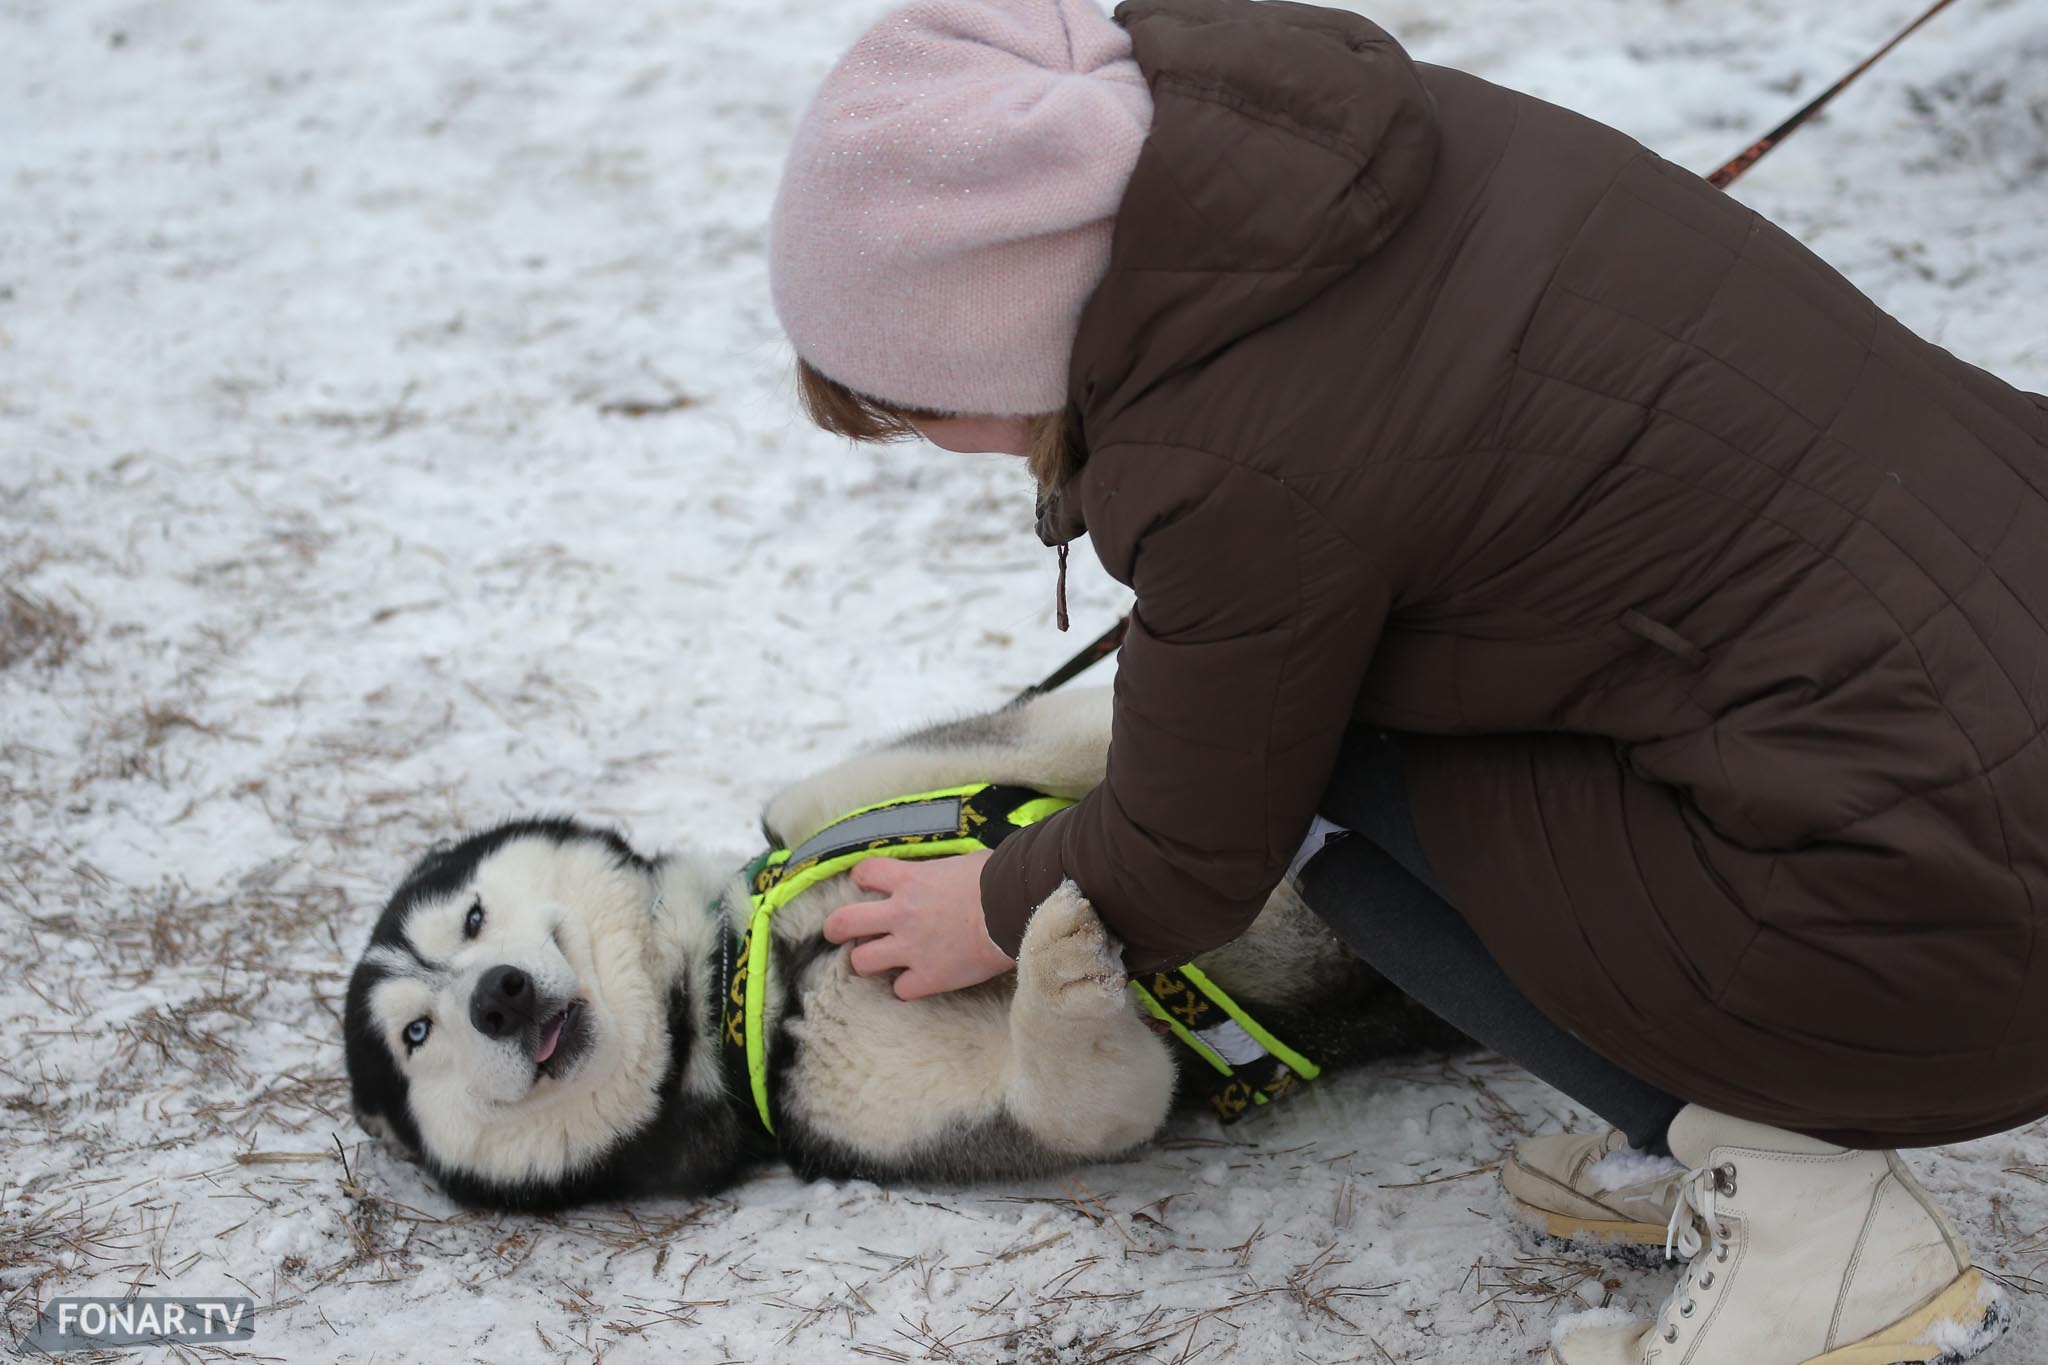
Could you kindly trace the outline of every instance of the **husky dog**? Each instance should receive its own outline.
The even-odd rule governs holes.
[[[773,1136],[722,1067],[720,962],[729,917],[749,911],[732,859],[680,852],[649,860],[612,832],[556,818],[511,821],[426,855],[388,901],[347,989],[345,1051],[357,1117],[368,1132],[400,1142],[458,1201],[535,1210],[606,1198],[715,1192],[760,1163],[782,1159],[806,1177],[948,1182],[1047,1173],[1123,1154],[1156,1134],[1172,1109],[1184,1049],[1154,1031],[1131,997],[1117,946],[1072,882],[1050,897],[1030,919],[1015,974],[969,990],[901,1002],[887,979],[859,977],[821,931],[829,910],[863,895],[842,875],[805,889],[773,918],[765,1022],[775,1108]],[[853,809],[957,783],[999,782],[1078,799],[1103,778],[1109,741],[1110,695],[1102,690],[1066,693],[920,732],[835,767],[773,799],[762,823],[771,843],[790,848]],[[1350,955],[1284,883],[1246,934],[1196,964],[1274,1033],[1328,1067],[1461,1040]]]

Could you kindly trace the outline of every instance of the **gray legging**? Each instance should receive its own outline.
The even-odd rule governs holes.
[[[1352,734],[1319,809],[1323,817],[1351,832],[1330,842],[1303,867],[1299,883],[1305,900],[1349,948],[1410,996],[1455,1027],[1568,1095],[1623,1132],[1638,1149],[1664,1154],[1667,1128],[1684,1103],[1626,1072],[1550,1021],[1515,987],[1444,894],[1418,843],[1407,798],[1400,739],[1392,732],[1363,731]]]

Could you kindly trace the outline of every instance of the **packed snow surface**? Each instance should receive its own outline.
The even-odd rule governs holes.
[[[1119,588],[1077,557],[1071,636],[1052,630],[1052,560],[1030,535],[1030,495],[1015,460],[848,448],[799,422],[765,281],[764,229],[780,156],[810,88],[881,6],[869,0],[455,1],[0,0],[0,1030],[0,1342],[56,1293],[249,1293],[263,1309],[254,1352],[287,1362],[777,1360],[1534,1361],[1564,1314],[1662,1300],[1671,1269],[1532,1243],[1502,1211],[1493,1167],[1518,1136],[1586,1123],[1571,1103],[1494,1059],[1413,1062],[1337,1079],[1230,1131],[1189,1116],[1143,1157],[1057,1182],[961,1189],[805,1184],[772,1170],[723,1197],[534,1217],[465,1215],[350,1119],[337,1030],[345,973],[394,879],[429,842],[515,812],[570,812],[618,825],[648,851],[687,842],[745,856],[766,795],[875,736],[1003,701],[1125,607]],[[1737,187],[1916,329],[2028,389],[2048,387],[2048,12],[2019,0],[1964,0]],[[1707,170],[1845,70],[1919,3],[1389,0],[1371,12],[1424,59],[1470,69],[1614,122],[1680,163]],[[1993,1365],[2048,1359],[2048,1314],[2033,1296],[2048,1248],[2048,1127],[1909,1158],[2020,1308]]]

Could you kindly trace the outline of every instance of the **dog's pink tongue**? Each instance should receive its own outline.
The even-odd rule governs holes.
[[[566,1013],[554,1021],[534,1055],[534,1061],[538,1064],[547,1061],[556,1049],[566,1017]]]

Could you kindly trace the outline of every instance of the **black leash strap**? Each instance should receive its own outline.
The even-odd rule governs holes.
[[[1817,115],[1837,96],[1897,46],[1955,1],[1939,0],[1885,44],[1821,94],[1705,178],[1715,188],[1724,190],[1793,132]],[[1120,648],[1130,626],[1127,614],[1044,680],[1020,692],[1009,704],[1018,705],[1061,686]],[[1062,584],[1065,576],[1062,558]]]
[[[1060,687],[1118,649],[1128,633],[1130,618],[1126,615],[1041,682],[1025,689],[1012,700],[1011,705],[1017,705]]]
[[[1718,189],[1725,189],[1793,132],[1825,108],[1831,101],[1907,38],[1951,4],[1953,0],[1938,1],[1842,78],[1742,152],[1706,177],[1709,183]]]

